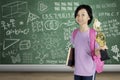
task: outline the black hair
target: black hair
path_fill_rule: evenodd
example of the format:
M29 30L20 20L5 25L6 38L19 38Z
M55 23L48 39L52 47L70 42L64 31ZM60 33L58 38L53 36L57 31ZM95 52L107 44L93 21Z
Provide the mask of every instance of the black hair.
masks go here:
M92 9L89 5L86 5L82 4L84 5L79 5L76 9L74 15L75 19L77 15L79 10L84 9L86 10L90 18L90 20L88 20L88 26L90 24L93 18Z

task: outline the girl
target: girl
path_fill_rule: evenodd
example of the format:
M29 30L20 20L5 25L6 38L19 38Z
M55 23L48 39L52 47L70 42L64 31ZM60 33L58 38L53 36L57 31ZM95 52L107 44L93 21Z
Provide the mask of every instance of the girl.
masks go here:
M94 80L95 72L96 72L95 69L95 64L92 59L90 48L90 41L89 32L90 30L89 25L91 22L93 18L92 11L91 7L88 5L80 5L80 7L79 5L75 11L75 14L74 14L76 21L79 25L78 32L76 34L75 38L73 39L72 35L71 38L71 42L75 48L75 63L74 76L74 80ZM99 54L99 44L98 46L97 42L95 42L95 53L96 55ZM73 33L72 34L73 36Z

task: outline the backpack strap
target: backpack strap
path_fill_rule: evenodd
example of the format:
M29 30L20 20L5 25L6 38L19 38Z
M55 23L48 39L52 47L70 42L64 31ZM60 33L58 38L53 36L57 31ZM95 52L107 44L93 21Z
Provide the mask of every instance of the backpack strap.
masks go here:
M89 31L90 39L90 46L92 57L92 59L95 54L95 40L96 36L95 35L96 31L94 29L90 28L90 33Z
M79 29L78 28L74 30L72 36L73 36L73 40L74 40L77 33Z
M96 65L96 71L97 73L101 73L103 70L104 65L104 61L101 61L100 56L96 56L95 53L95 44L96 34L95 36L96 31L94 29L90 29L90 34L89 32L90 38L90 46L92 58L94 61Z

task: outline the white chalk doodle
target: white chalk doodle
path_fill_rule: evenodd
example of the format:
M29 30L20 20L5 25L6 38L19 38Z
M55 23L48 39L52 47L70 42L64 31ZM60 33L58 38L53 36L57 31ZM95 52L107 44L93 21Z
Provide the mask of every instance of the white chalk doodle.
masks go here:
M111 48L111 51L115 53L114 54L113 59L114 59L119 62L120 60L119 61L120 55L119 50L117 45L113 45Z
M57 30L59 27L59 21L55 20L47 20L44 25L45 25L45 29L48 30Z
M47 20L55 20L58 19L56 20L61 19L69 19L73 18L73 13L71 12L63 13L59 12L61 13L46 13L42 14L42 19Z
M24 52L22 55L22 63L26 63L26 64L34 62L33 61L33 54L29 52L27 53Z
M56 49L50 50L50 53L51 59L55 60L53 59L60 59L64 58L65 55L66 57L65 50L64 52L63 48L60 48Z
M41 1L39 1L38 4L38 11L41 12L45 12L48 8L48 6L46 4Z
M62 27L64 32L64 40L69 40L70 38L71 32L76 28L76 24L75 21L71 20L67 20L69 21L66 21L60 24L60 27Z
M50 59L46 60L46 63L49 64L57 64L59 62L57 60L53 60Z
M71 33L70 28L63 28L64 34L64 40L69 40L70 39L70 35Z
M15 55L17 56L11 56L12 62L12 63L16 64L14 63L20 63L21 61L20 54Z
M10 23L12 24L12 27L16 27L15 24L15 19L10 19Z
M77 28L76 27L72 27L64 28L66 27L63 28L64 34L64 40L70 40L70 36L72 31Z
M71 26L76 24L76 22L74 20L70 21L72 20L68 20L68 21L61 24L62 25L66 25L66 27Z
M118 5L114 2L108 2L104 3L100 4L102 3L96 3L98 4L91 5L93 9L94 8L95 10L95 8L98 9L102 9L109 8L107 9L112 8L118 7L116 6Z
M116 11L114 12L107 12L103 11L105 12L99 12L98 15L99 17L103 17L108 16L106 17L118 16L119 14L118 10L116 13Z
M113 18L105 21L103 21L102 26L102 30L106 36L107 37L116 37L120 35L119 26L120 23L117 19Z
M45 48L43 44L44 41L40 41L43 39L37 36L39 35L33 34L31 35L33 36L31 36L33 40L32 42L31 40L31 48L35 51L39 50L40 49L44 49Z
M30 29L28 28L24 29L23 30L21 29L10 29L6 31L6 35L18 35L22 34L27 35L29 33Z
M30 49L31 45L31 44L30 40L22 40L19 44L19 49L21 50L25 50Z
M33 22L35 20L39 18L40 17L36 15L30 12L29 11L27 22L27 26L29 22Z
M54 2L54 10L57 11L71 11L75 10L75 9L79 4L79 2Z
M69 48L72 47L72 44L69 40L66 44L65 50L68 51Z
M35 58L37 61L38 59L40 64L44 63L44 58L45 60L48 56L49 55L45 53L41 50L42 51L37 51L37 55L38 54Z
M2 55L3 58L13 55L16 55L17 53L17 49L12 49L10 50L9 50L5 52L3 50Z
M20 17L21 17L21 16L26 14L28 10L28 3L23 1L15 1L7 4L5 4L1 6L2 10L2 17L7 18ZM16 15L17 15L17 16L16 17Z
M57 40L57 38L49 37L44 40L45 41L46 49L50 49L58 47L60 45L59 41L60 41L59 37Z
M59 33L56 32L53 32L46 34L47 33L43 34L44 36L43 40L44 44L42 44L46 46L44 47L49 50L60 46L60 44L61 38L57 35L55 35Z
M3 26L0 26L4 28L4 30L5 30L16 27L15 24L15 19L10 19L9 23L4 21L1 21L1 25Z
M5 21L1 21L1 27L5 28L3 29L6 30L7 28L5 24Z
M3 43L3 50L5 50L10 47L14 45L15 44L21 40L19 39L5 39Z
M32 22L32 31L34 32L38 32L43 31L44 24L43 21L36 21Z

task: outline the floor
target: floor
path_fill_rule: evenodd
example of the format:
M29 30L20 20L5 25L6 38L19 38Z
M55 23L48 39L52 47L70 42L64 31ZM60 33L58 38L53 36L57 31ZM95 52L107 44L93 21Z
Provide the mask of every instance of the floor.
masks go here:
M64 72L66 73L60 72L0 72L0 80L73 80L73 73L71 72ZM96 80L120 80L120 72L105 72L107 73L103 72L105 73L97 74Z

